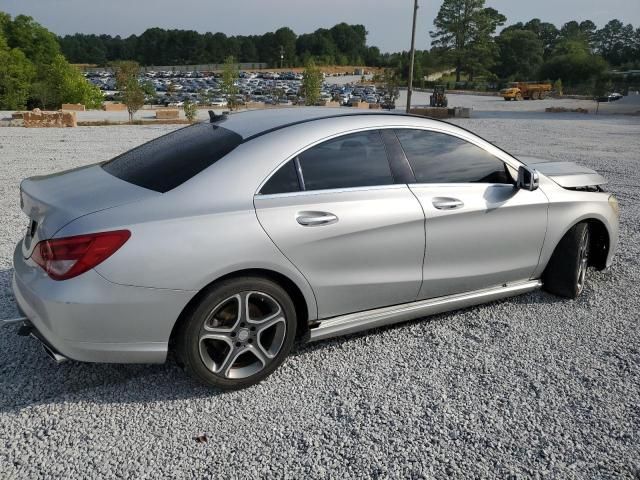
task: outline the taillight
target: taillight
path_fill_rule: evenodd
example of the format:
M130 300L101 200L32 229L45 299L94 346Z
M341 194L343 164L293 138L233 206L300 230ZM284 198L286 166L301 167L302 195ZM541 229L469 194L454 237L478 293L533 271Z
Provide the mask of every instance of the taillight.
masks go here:
M131 234L129 230L118 230L120 231L103 232L42 241L37 244L31 257L39 266L43 268L53 280L64 280L77 276L98 265L114 253L130 238Z

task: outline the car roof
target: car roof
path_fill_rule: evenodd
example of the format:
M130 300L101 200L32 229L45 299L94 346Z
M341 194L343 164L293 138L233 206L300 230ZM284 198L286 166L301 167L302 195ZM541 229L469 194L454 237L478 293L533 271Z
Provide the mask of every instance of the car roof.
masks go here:
M289 126L321 119L368 115L400 115L396 113L381 111L351 111L334 108L309 107L295 108L252 110L226 116L219 125L240 135L246 141L273 131Z

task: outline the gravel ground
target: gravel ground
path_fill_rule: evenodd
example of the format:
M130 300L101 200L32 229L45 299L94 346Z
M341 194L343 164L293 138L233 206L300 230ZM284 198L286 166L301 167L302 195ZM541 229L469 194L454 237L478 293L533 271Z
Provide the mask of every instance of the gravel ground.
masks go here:
M298 347L281 368L260 385L239 392L221 393L198 386L173 364L150 366L93 365L71 362L55 367L34 340L15 336L15 327L0 328L0 478L447 478L640 478L640 290L640 172L640 118L569 115L531 115L527 121L516 121L507 113L486 118L456 121L512 152L575 161L597 169L609 178L622 207L620 250L610 273L591 273L585 293L576 301L562 300L542 292L354 336ZM0 130L0 208L4 216L0 229L0 317L16 315L10 288L12 250L27 221L18 208L19 179L103 160L175 127L140 126L37 130L10 128ZM200 433L209 436L205 444L193 440Z

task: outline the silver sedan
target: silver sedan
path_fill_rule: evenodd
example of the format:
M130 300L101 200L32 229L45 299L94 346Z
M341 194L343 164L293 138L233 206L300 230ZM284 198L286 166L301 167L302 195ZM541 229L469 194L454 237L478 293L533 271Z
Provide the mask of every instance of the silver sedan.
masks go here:
M335 113L332 109L308 108L248 112L221 117L169 133L106 162L62 173L26 179L21 183L20 202L28 220L25 235L15 249L13 291L24 318L20 333L38 337L53 358L93 362L164 362L169 352L197 379L220 388L241 388L262 380L283 362L296 340L314 341L516 295L539 288L571 299L583 291L588 266L603 270L611 264L618 240L618 202L602 187L607 181L594 171L574 164L514 157L468 131L444 122L404 115L380 113Z

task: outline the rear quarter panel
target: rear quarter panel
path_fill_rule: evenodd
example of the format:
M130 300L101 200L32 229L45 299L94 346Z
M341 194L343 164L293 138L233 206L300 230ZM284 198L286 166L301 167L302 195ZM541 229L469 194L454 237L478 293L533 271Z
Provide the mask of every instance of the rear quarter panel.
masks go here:
M117 208L78 219L59 232L58 236L74 235L84 232L125 228L131 230L132 235L128 242L111 257L96 267L96 271L110 281L118 284L176 290L199 291L220 277L240 270L261 268L274 271L286 276L298 286L304 295L311 320L316 318L317 310L314 294L305 279L274 245L259 224L252 203L247 208L223 212L181 214L177 208L173 213L169 202L142 202L123 209Z

